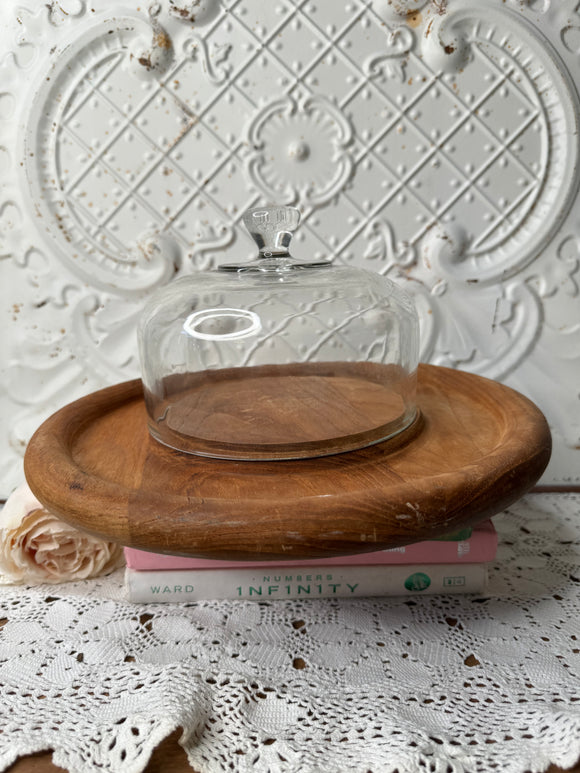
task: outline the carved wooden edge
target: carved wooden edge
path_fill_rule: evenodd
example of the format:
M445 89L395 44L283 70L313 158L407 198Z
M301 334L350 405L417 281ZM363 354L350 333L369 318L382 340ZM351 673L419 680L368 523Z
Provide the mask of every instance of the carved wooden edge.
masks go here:
M531 494L535 494L552 493L557 494L576 493L580 493L580 485L540 485L532 487L528 493ZM0 498L0 505L5 505L7 500L6 498Z
M38 498L64 520L93 534L125 544L146 548L137 524L132 522L131 513L155 514L171 512L173 523L168 552L189 544L195 535L195 551L208 557L221 557L223 548L212 544L217 539L227 546L232 539L236 543L240 558L246 557L250 537L226 522L224 512L236 512L238 518L257 525L258 513L271 513L272 503L269 498L248 500L223 498L181 497L175 494L137 490L92 476L79 468L70 452L76 438L90 422L113 404L118 407L141 396L143 388L139 379L92 393L87 409L87 398L74 402L54 414L37 431L31 441L25 459L25 471ZM452 528L460 522L468 525L495 514L513 503L538 480L549 460L551 449L551 435L543 415L528 398L501 384L456 370L424 365L420 367L426 382L437 377L443 390L447 379L463 380L463 388L469 389L471 382L487 381L489 401L501 404L507 392L513 395L523 413L504 412L507 442L493 449L478 461L477 486L469 485L469 473L464 469L449 490L449 473L439 473L429 478L431 491L416 492L417 507L429 511L433 506L431 490L440 491L441 505L449 508L446 526ZM315 545L316 519L336 520L338 511L347 522L359 516L361 511L360 492L349 492L339 497L303 497L285 503L283 517L272 521L269 528L280 534L300 520L308 550L314 550L312 556L324 557L353 551L339 545L322 549ZM365 491L366 515L377 513L377 541L357 548L368 550L410 542L409 535L393 534L389 524L388 504L408 497L409 483L404 481L389 488L388 501L379 483ZM199 511L216 526L215 535L200 532L191 514ZM526 424L527 442L522 446L520 419L524 413L531 418ZM438 531L435 524L428 524L416 538L427 538ZM307 523L303 518L305 510L311 514ZM264 560L274 554L259 554ZM153 523L153 532L162 528ZM474 517L464 517L470 510Z
M107 522L107 538L121 542L126 541L130 535L126 506L130 490L120 484L91 477L76 465L69 452L79 433L113 403L118 406L131 401L143 391L140 378L96 391L90 395L90 409L86 411L87 398L80 398L57 411L38 428L30 440L24 459L24 471L27 481L34 481L32 488L34 494L42 504L50 503L49 509L64 520L76 525L81 524L83 529L97 536L103 536L103 531L94 525L103 519L87 518L87 507L97 513L102 513ZM66 488L70 492L78 491L82 496L75 508L75 498L68 496L65 513L59 505L63 498L62 493ZM83 411L79 413L79 404L83 404Z

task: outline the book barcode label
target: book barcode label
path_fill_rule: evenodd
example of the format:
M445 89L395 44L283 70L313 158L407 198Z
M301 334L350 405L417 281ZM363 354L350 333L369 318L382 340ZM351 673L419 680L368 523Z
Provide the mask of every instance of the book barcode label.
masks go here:
M459 576L445 576L443 579L443 585L446 587L456 587L465 585L465 578L464 574Z

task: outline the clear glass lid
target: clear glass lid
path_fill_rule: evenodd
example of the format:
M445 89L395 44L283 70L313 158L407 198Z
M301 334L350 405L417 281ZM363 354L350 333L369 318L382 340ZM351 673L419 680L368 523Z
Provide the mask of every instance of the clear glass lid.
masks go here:
M299 211L288 207L250 209L243 218L259 249L255 260L225 265L214 271L202 272L174 281L155 294L143 313L139 333L143 380L150 432L157 440L179 451L228 459L285 459L314 457L353 450L388 439L410 426L416 418L415 388L418 347L418 319L411 299L399 286L379 274L320 261L306 262L293 259L289 251L292 234L299 224Z

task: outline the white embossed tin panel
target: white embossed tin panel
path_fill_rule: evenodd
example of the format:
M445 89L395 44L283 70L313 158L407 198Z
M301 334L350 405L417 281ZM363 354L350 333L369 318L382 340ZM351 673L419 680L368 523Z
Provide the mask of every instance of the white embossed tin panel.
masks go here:
M295 254L325 256L397 277L416 297L422 323L422 359L499 379L530 396L548 414L556 449L543 483L580 484L580 217L578 213L578 132L580 65L580 9L576 0L206 0L127 1L123 6L111 0L3 0L0 33L0 268L2 272L2 425L0 433L1 494L6 495L22 476L22 456L29 435L48 414L78 396L139 374L134 328L145 296L171 278L254 253L240 222L244 208L268 202L296 204L304 214Z

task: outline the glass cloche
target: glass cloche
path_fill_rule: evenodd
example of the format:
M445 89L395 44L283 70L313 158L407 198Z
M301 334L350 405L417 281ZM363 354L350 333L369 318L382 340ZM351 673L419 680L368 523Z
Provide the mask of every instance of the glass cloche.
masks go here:
M220 266L217 270L197 273L174 281L156 293L145 308L139 330L143 382L150 432L159 442L183 452L226 459L299 459L352 451L390 438L408 428L416 418L415 388L418 353L418 321L413 302L395 283L379 274L324 262L296 261L289 252L290 239L300 220L297 208L273 207L248 210L243 219L260 250L256 260Z

